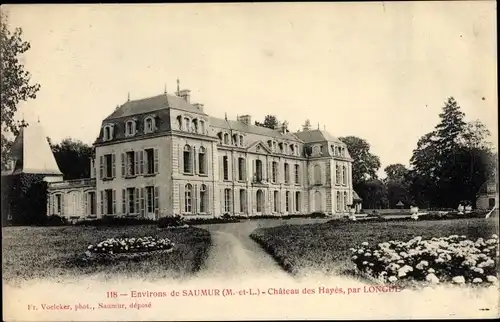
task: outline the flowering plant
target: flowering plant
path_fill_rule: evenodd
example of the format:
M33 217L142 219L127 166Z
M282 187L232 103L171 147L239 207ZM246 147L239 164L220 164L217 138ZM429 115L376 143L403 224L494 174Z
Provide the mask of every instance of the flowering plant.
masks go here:
M126 253L149 252L159 250L172 250L174 246L173 242L166 238L158 239L148 236L149 237L129 238L111 238L100 242L95 245L88 245L88 252L96 254L111 254Z
M383 282L395 282L399 280L425 281L430 283L451 282L457 284L474 283L472 284L496 283L497 261L498 255L498 235L492 235L490 239L479 238L476 242L469 240L464 236L453 235L448 237L434 238L425 240L418 236L406 242L396 240L380 243L371 247L367 242L363 242L360 248L351 248L352 256L351 258L360 271Z

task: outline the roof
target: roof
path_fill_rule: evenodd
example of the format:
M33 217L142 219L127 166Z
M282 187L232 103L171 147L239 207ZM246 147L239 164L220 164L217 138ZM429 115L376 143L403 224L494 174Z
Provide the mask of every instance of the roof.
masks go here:
M105 120L120 118L133 115L144 114L163 109L171 108L206 115L206 114L180 97L168 94L162 94L156 96L137 100L129 101L118 107L113 113L108 116Z
M265 136L271 137L279 139L283 139L301 142L301 140L293 133L283 133L279 130L275 130L260 126L254 125L252 124L248 125L240 121L232 120L218 119L220 118L210 117L210 126L213 127L219 128L236 130L240 132L255 134Z
M333 142L342 143L339 139L329 134L328 132L319 130L306 130L308 131L303 131L294 133L298 138L306 143L315 142L328 141Z
M36 174L51 174L62 175L43 129L39 122L35 122L25 127L22 127L11 148L9 157L13 164L13 168L11 168L9 172L2 172L2 175L11 174L29 173Z

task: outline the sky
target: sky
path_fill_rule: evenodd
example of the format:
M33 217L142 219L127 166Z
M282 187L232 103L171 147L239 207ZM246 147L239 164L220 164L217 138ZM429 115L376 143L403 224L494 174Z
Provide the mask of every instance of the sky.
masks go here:
M262 120L267 113L289 122L289 129L295 131L308 119L315 128L325 129L334 136L358 136L368 141L372 152L380 157L382 166L378 174L383 175L383 167L398 162L407 165L418 139L438 124L440 111L449 96L455 97L469 121L481 120L493 134L490 140L496 144L498 140L496 41L496 9L494 1L448 2L352 3L168 4L146 5L15 5L1 6L8 14L9 26L23 28L23 38L31 43L31 49L21 58L26 68L41 87L36 99L20 104L18 116L30 120L40 119L48 136L56 142L68 137L90 144L97 138L102 120L129 96L131 100L157 95L166 91L174 93L178 77L182 88L190 88L192 100L205 104L205 111L212 116L236 119L237 115L250 114L253 120Z

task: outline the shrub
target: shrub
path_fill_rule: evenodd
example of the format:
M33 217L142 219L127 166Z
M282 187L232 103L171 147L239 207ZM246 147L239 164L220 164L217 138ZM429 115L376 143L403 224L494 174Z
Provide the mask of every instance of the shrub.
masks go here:
M181 227L186 226L186 223L183 217L179 215L174 215L172 216L162 217L158 222L158 227L161 228L177 227Z
M80 221L75 223L76 225L93 226L126 226L141 225L156 224L156 221L150 219L140 218L121 217L109 216L102 216L101 218L93 220Z
M167 238L158 239L150 236L145 237L133 238L111 238L100 242L95 245L89 245L87 255L98 254L111 254L130 253L149 252L159 250L173 250L174 244Z
M464 236L453 235L448 237L435 238L424 240L418 236L406 242L393 240L370 247L367 242L363 242L359 248L352 248L352 260L356 265L359 271L383 282L414 281L434 283L447 282L459 284L469 283L478 284L488 284L496 281L496 276L498 252L498 235L493 235L487 241L480 237L476 242L469 240Z
M44 223L44 226L60 226L69 225L67 218L56 215L50 215L52 216L48 216Z

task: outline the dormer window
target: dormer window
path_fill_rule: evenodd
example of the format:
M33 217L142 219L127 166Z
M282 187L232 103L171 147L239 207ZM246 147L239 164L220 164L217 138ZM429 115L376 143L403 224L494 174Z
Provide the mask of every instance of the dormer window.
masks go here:
M232 139L232 145L236 146L238 142L237 138L237 134L233 134Z
M185 116L184 121L186 131L188 131L192 128L191 127L190 119L186 117Z
M103 139L104 141L108 141L113 139L113 125L111 124L107 124L109 125L105 125L103 129Z
M292 155L296 154L295 153L294 145L290 145L290 154Z
M229 135L230 134L226 133L224 135L224 144L229 145Z
M150 133L154 132L156 128L154 116L149 116L144 119L144 133Z
M242 146L243 146L243 135L239 135L239 145Z
M200 134L205 134L205 122L202 120L199 121L199 126Z
M191 131L195 133L198 133L198 121L197 119L193 119L192 124L192 126Z
M125 124L125 136L128 137L135 135L136 131L136 125L135 120L127 120Z

